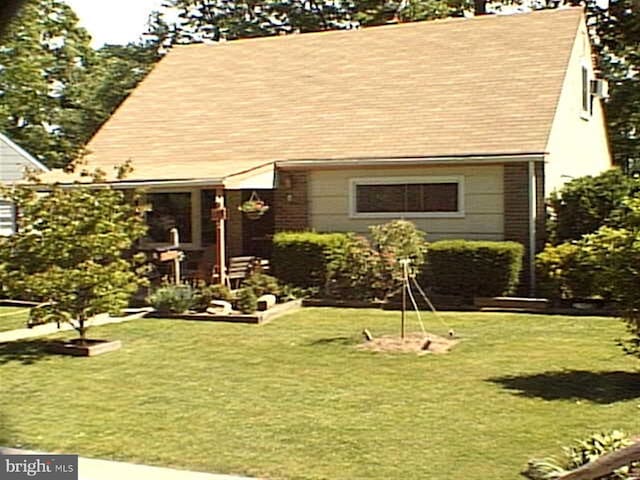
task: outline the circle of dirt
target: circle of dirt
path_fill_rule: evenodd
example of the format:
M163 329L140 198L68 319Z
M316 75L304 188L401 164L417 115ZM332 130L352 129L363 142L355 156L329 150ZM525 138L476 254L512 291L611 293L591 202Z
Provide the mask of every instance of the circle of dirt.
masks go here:
M449 352L459 341L458 339L442 337L431 333L407 333L403 339L398 336L392 335L386 335L374 338L370 341L357 345L356 348L360 350L367 350L382 353L414 353L419 355L430 354L443 354Z

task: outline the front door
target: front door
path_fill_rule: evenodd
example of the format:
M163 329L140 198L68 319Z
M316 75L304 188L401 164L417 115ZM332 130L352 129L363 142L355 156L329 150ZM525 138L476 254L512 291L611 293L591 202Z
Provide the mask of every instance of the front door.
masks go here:
M275 224L274 219L274 191L270 189L262 189L258 190L242 190L242 202L249 200L253 192L271 208L258 219L251 219L246 215L242 215L243 249L244 254L268 259L271 257L272 245Z

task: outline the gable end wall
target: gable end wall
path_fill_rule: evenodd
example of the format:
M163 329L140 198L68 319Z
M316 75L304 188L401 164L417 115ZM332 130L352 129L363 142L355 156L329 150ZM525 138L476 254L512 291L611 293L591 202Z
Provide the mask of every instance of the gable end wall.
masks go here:
M595 175L610 168L611 160L601 99L593 97L593 111L591 115L582 115L582 81L581 68L583 64L589 68L589 79L595 79L590 42L585 23L582 21L578 30L550 132L547 146L546 185L547 195L571 179L586 175Z

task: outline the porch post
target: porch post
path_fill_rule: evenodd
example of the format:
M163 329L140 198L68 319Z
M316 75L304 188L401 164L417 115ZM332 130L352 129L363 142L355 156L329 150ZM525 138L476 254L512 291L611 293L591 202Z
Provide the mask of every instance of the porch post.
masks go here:
M225 285L227 281L226 263L225 258L226 253L225 236L225 230L226 210L224 198L224 187L216 187L215 200L214 209L221 213L214 216L216 225L216 242L215 246L216 250L216 254L215 258L217 271L219 275L219 283Z

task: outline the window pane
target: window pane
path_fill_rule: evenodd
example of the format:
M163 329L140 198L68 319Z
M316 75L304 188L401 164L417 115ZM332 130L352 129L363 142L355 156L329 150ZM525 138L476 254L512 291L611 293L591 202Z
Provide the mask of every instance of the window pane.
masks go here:
M582 107L583 111L590 111L589 104L589 99L590 95L589 88L589 83L588 72L587 68L583 66L581 70L582 76Z
M357 212L365 213L378 212L400 212L404 209L406 185L356 185L356 206Z
M423 211L428 212L458 212L458 183L435 183L421 185L423 189Z
M171 228L177 228L179 233L181 243L190 243L192 239L191 212L191 193L153 193L147 195L147 200L151 207L151 211L147 213L147 223L149 227L148 239L154 242L166 243L170 242L170 236L169 232Z
M424 213L433 212L458 212L458 183L453 182L449 183L437 183L374 185L356 185L356 209L358 213L387 213L420 212Z

